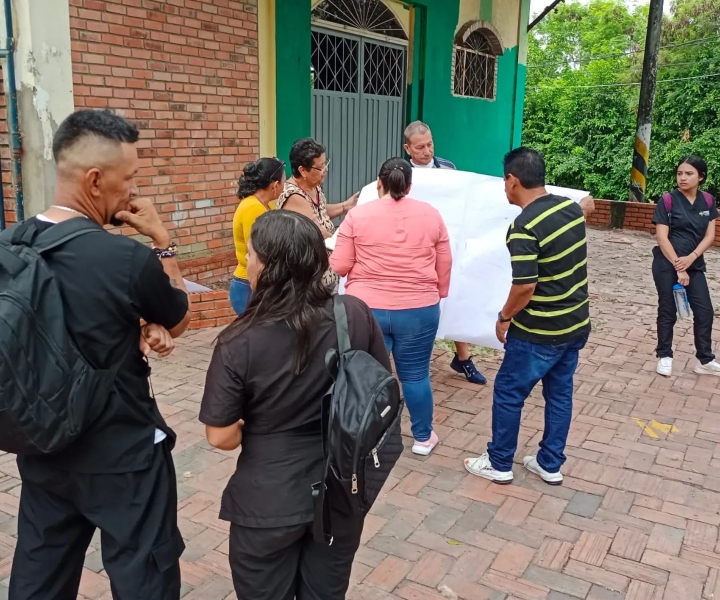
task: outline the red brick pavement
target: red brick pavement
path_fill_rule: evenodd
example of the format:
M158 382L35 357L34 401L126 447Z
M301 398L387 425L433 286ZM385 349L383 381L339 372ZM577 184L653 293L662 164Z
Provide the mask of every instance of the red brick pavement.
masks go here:
M548 487L516 463L514 485L500 487L465 473L461 458L484 451L490 435L491 385L481 388L465 383L448 368L449 357L438 352L432 367L437 429L443 442L429 458L421 459L405 452L367 521L348 596L352 600L571 600L709 600L720 597L720 474L720 380L693 374L691 324L684 322L677 327L676 376L666 380L654 375L654 290L649 272L651 239L644 234L592 231L590 267L594 331L576 376L575 407L563 487ZM175 453L180 492L179 521L188 545L182 563L185 599L191 600L234 599L228 569L227 525L217 519L220 494L234 467L235 457L209 448L196 416L215 329L187 334L170 360L156 362L153 381L164 415L180 435ZM0 600L6 599L20 487L13 458L0 455ZM542 396L537 390L526 403L517 459L538 446L543 424ZM96 539L89 553L81 587L82 599L111 599ZM500 362L494 354L479 361L491 380ZM713 251L708 261L711 275L720 269L720 253ZM718 299L720 284L711 279L712 291Z

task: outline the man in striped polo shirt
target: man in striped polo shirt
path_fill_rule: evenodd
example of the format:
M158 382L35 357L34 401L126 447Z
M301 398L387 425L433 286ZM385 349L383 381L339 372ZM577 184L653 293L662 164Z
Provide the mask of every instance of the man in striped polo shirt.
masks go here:
M511 257L513 281L508 299L498 316L496 335L505 346L505 356L495 381L493 394L492 439L485 455L464 460L469 472L501 484L511 483L513 479L512 465L517 446L522 409L526 399L538 382L542 381L545 404L545 429L537 456L526 456L524 466L551 485L560 485L563 479L560 469L566 458L564 452L572 415L573 378L579 359L579 352L586 344L590 330L585 219L582 208L575 201L550 194L545 190L545 164L541 154L528 148L519 148L506 155L504 162L505 187L508 200L523 210L508 230L507 244Z

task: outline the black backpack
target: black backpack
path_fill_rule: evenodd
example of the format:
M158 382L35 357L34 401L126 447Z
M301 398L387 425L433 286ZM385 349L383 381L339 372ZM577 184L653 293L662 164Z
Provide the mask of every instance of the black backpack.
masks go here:
M74 218L54 225L41 233L33 221L24 222L0 234L0 451L26 455L40 455L58 452L73 443L79 435L101 412L110 393L119 364L111 371L94 370L83 358L75 346L65 325L62 296L58 283L42 255L81 235L103 231L98 225L84 218Z
M328 353L326 364L335 381L323 400L322 419L324 467L322 480L313 486L314 512L314 538L318 543L332 544L332 518L356 517L366 514L372 506L403 450L400 426L403 405L397 380L380 363L366 352L351 349L346 309L341 296L335 295L333 301L338 340L338 351L332 350Z

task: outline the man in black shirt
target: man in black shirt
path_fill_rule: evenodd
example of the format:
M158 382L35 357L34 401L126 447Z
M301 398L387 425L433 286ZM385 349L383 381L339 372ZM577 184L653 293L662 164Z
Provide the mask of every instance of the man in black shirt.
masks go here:
M505 344L505 356L495 381L493 396L492 437L487 454L464 461L469 472L504 485L513 481L512 465L517 446L522 409L526 399L538 382L542 381L545 404L545 428L538 455L524 458L525 467L551 485L560 485L563 479L560 469L565 460L564 451L572 417L573 377L579 358L579 352L586 344L590 330L586 232L583 210L576 201L549 194L545 188L545 164L539 152L526 148L517 148L505 157L504 174L506 193L510 202L523 209L508 230L507 244L511 257L513 284L507 301L498 316L496 331L499 341Z
M108 369L119 364L115 385L98 419L66 450L50 456L18 456L18 466L22 482L18 521L18 540L11 573L9 596L12 600L68 600L77 596L85 554L96 528L100 528L103 562L111 582L113 597L120 600L178 600L180 593L179 557L185 548L177 526L177 489L171 451L176 436L163 419L148 386L149 367L144 357L151 348L165 356L172 348L172 338L182 335L190 320L188 298L175 256L177 251L151 202L137 198L135 178L139 162L135 144L139 136L135 126L110 112L85 110L72 114L59 126L52 145L58 173L53 206L41 215L14 226L38 234L67 219L88 219L97 224L97 230L72 240L44 255L60 286L67 329L84 357L95 369ZM124 223L152 240L154 250L131 238L106 232L102 225Z

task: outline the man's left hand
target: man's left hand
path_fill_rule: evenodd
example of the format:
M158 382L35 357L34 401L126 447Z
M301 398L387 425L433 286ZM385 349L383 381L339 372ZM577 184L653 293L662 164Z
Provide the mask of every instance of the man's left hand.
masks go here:
M508 343L506 338L510 323L511 322L500 322L499 319L496 323L496 336L500 343L504 344Z
M594 212L596 208L593 197L589 195L580 200L580 207L586 219Z
M174 349L174 341L168 330L161 326L156 324L144 324L141 329L140 349L146 357L151 351L155 351L162 358L169 356Z

